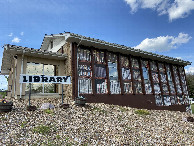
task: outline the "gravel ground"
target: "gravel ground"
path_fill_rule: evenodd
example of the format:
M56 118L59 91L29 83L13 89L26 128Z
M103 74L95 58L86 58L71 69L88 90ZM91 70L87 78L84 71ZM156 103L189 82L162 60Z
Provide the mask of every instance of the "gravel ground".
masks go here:
M14 108L11 113L0 113L0 145L67 145L138 145L194 145L194 122L188 122L184 119L189 116L194 117L194 115L183 112L152 110L146 110L151 114L145 115L146 114L141 115L136 113L137 109L128 107L124 107L99 103L87 103L85 107L76 106L72 100L70 103L70 108L64 109L59 108L60 99L41 99L31 100L32 105L35 105L39 108L35 111L27 111L26 107L28 104L28 100L19 101L14 99L10 99L14 102ZM40 110L41 104L51 102L56 107L51 110Z

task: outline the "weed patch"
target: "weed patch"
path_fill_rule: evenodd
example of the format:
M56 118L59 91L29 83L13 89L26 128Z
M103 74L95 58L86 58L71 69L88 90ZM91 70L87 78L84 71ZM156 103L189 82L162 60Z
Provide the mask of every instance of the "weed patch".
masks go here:
M40 133L44 135L49 133L51 131L51 127L49 126L39 125L41 126L38 126L32 130L35 132Z
M48 114L53 114L53 111L49 109L44 110L44 112Z
M135 113L135 114L142 115L150 115L150 112L146 110L142 109L138 109L140 110L136 110Z

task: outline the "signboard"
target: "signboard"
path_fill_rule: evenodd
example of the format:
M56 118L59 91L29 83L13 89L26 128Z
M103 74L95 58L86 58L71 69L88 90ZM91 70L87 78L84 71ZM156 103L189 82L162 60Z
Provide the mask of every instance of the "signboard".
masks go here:
M32 75L20 74L20 83L52 83L67 84L71 84L71 76L54 76L38 75Z

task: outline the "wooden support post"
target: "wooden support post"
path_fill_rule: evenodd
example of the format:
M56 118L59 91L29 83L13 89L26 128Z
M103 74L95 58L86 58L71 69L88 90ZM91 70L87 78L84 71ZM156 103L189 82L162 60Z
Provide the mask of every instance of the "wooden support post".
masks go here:
M142 91L142 92L145 96L146 93L145 88L144 78L143 76L142 63L142 58L140 58L138 59L139 65L139 66L141 77Z
M166 77L167 83L169 93L170 97L172 94L171 93L170 86L169 82L168 77L166 66L166 63L164 63L164 68Z
M179 67L180 66L175 66L177 67L177 71L179 79L181 89L182 93L182 95L184 95L182 83L180 74Z
M131 74L132 88L134 96L136 93L134 84L135 84L134 78L133 77L133 73L132 62L132 58L133 57L129 56L129 61Z
M107 82L108 94L110 95L111 94L110 89L110 83L109 74L108 61L108 53L109 52L105 51L105 56L106 68L106 72Z
M186 79L186 75L185 71L184 66L182 66L183 68L185 79L187 90L187 95L186 93L187 96L191 94L189 94L189 89L188 84Z
M158 74L159 82L161 93L161 95L164 95L163 90L161 79L159 67L158 63L159 65L158 61L156 62Z
M155 95L154 84L152 76L151 69L150 60L148 60L149 71L148 69L149 73L149 77L151 82L152 90L152 94Z
M172 64L169 65L171 71L172 79L174 86L175 90L175 94L178 95L176 85L175 79L174 75L173 68Z
M92 85L93 95L96 95L95 86L95 71L94 62L95 58L94 57L94 52L93 54L94 50L95 49L91 48L91 65L92 75L92 79L91 77L92 81Z
M117 67L118 73L118 78L120 81L121 93L123 96L124 92L124 86L122 77L122 73L121 62L121 57L120 52L117 56L118 68Z

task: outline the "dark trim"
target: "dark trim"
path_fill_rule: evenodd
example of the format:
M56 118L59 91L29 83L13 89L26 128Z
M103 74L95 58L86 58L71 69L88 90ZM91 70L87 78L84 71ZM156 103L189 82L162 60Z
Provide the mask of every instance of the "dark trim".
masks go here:
M56 65L54 65L54 76L56 76ZM54 93L56 93L56 90L57 84L54 84Z
M106 70L107 84L107 85L108 90L107 88L108 91L109 96L111 94L110 89L110 84L109 73L108 60L108 51L105 51L105 58L106 66Z
M62 46L61 50L62 48L62 54L64 54L64 47Z
M170 97L172 94L171 93L170 86L169 82L168 77L166 66L166 63L164 63L164 67L166 76L167 84L169 92Z
M93 53L94 49L91 49L91 65L92 75L92 79L91 77L92 81L92 88L93 92L92 90L93 95L96 95L95 86L95 74L94 70L95 72L94 63L94 58L95 60L94 55Z
M109 95L107 94L103 94L89 95L83 94L84 97L86 97L86 102L89 103L100 103L111 104L115 105L128 106L134 108L146 109L153 110L167 110L178 111L185 112L186 110L186 106L184 105L180 105L162 106L156 106L155 101L155 96L151 94L144 95L142 94L132 95L134 94L126 94L122 95L114 94Z
M182 94L183 96L184 94L182 84L181 78L179 70L179 66L175 66L177 67L177 71L178 75L181 88Z
M155 95L154 84L152 76L151 65L150 64L150 60L148 60L149 71L148 69L149 73L149 77L151 82L152 90L152 94Z
M75 55L75 97L78 97L78 79L77 66L77 59L78 61L77 54L78 48L76 42L74 45L74 49L75 53L74 51Z
M145 95L146 94L145 87L144 79L143 74L142 63L142 59L141 56L138 60L139 66L141 77L142 91L143 94Z
M184 66L182 66L183 68L185 79L187 88L187 92L188 94L185 95L188 96L190 95L189 92L189 87L187 82L186 75L185 71Z
M118 64L117 68L118 74L118 78L120 82L121 93L123 96L124 92L124 85L122 75L121 61L121 57L120 52L117 56L117 64Z
M172 77L172 80L174 84L175 94L176 95L178 95L176 85L174 74L173 69L173 65L171 64L169 64L170 69Z
M132 59L130 54L129 58L129 62L131 74L131 78L132 84L133 95L137 94L136 93L134 85L134 80L133 76L132 63Z

